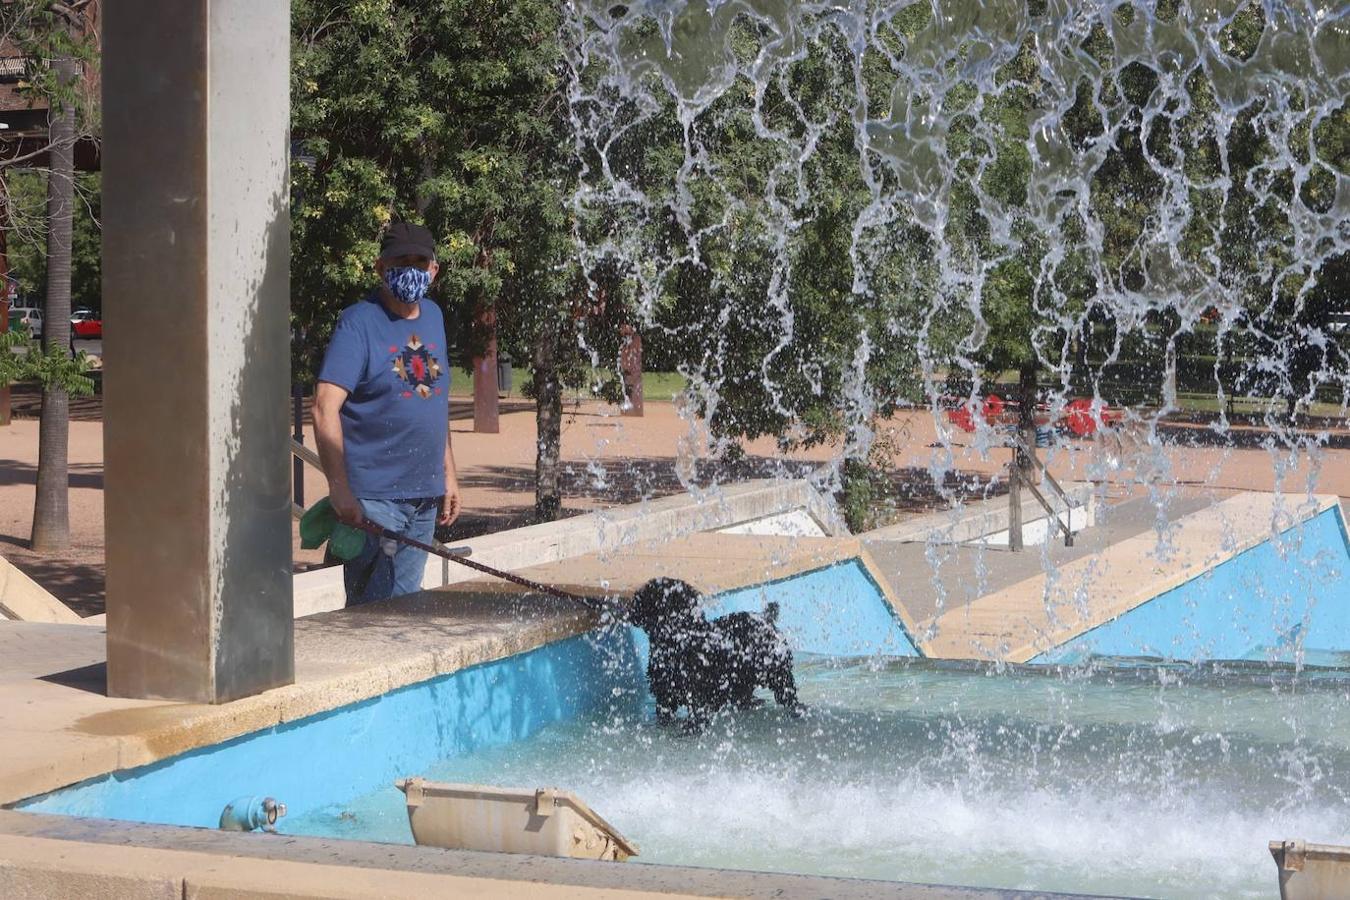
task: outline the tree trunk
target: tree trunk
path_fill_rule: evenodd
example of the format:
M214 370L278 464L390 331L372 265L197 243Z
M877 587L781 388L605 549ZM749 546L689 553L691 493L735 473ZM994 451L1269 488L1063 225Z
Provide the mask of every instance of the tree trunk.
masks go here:
M559 480L562 395L557 369L558 324L554 316L550 316L537 333L533 356L533 383L536 405L537 443L535 516L537 521L553 521L558 518L561 507L560 485Z
M1037 385L1038 367L1035 361L1021 365L1019 372L1019 426L1023 442L1033 454L1036 446L1036 433L1035 410L1037 399Z
M1020 439L1028 454L1036 454L1035 406L1037 399L1037 366L1034 360L1020 366L1018 396L1019 417L1018 430ZM1022 496L1020 488L1022 482L1032 476L1032 467L1019 448L1013 448L1010 466L1009 514L1009 550L1020 551L1024 548L1021 509Z
M496 434L500 431L499 414L498 352L495 309L482 309L475 318L475 327L480 335L483 348L480 355L473 356L473 388L474 432Z
M621 327L621 345L619 357L619 365L625 400L620 412L622 416L642 417L644 413L643 374L643 346L641 336L633 326L626 324Z
M6 230L8 223L5 213L8 201L4 193L4 185L0 183L0 335L9 331L9 292L7 244ZM11 424L11 394L9 384L0 386L0 426L7 426Z
M54 102L49 118L50 162L47 201L48 236L47 243L47 292L43 322L43 350L70 353L71 267L74 202L73 146L75 137L75 114L73 104ZM35 504L31 541L32 550L42 553L58 552L69 546L70 536L68 504L68 457L69 405L67 392L60 386L44 388L39 431L39 449ZM78 75L78 65L75 59L64 57L53 62L60 83L70 85Z

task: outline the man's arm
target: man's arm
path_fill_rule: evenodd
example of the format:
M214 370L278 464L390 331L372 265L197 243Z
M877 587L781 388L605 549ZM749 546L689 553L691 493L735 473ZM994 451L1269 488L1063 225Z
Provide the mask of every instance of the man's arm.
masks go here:
M445 493L438 518L438 525L447 526L453 523L458 517L461 511L461 501L450 433L447 433L445 448Z
M329 485L329 498L340 520L352 524L360 523L363 518L362 508L350 489L346 471L344 445L340 417L340 411L348 396L348 391L334 383L320 381L317 386L313 411L316 440L321 463Z

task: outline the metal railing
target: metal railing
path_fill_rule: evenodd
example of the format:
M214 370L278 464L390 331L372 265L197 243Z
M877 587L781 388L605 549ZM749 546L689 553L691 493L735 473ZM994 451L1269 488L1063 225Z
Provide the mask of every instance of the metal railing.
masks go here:
M1009 470L1010 484L1015 488L1021 486L1027 487L1059 531L1063 533L1066 547L1073 547L1073 532L1071 528L1072 509L1082 507L1081 503L1073 499L1057 482L1036 454L1034 448L1029 448L1019 432L1015 431L1008 435L1008 444L1013 448L1013 457ZM1011 513L1009 525L1009 546L1015 550L1022 547L1021 534L1020 500L1016 500L1019 494L1015 489L1010 492L1010 503L1016 503L1019 507ZM1063 518L1042 493L1037 482L1025 474L1028 469L1039 470L1041 483L1049 486L1050 491L1064 506L1065 514Z
M304 515L303 498L303 465L307 464L323 472L322 465L319 457L316 452L305 446L293 437L290 441L290 448L293 459L297 461L294 471L296 484L292 505L292 514L297 520Z

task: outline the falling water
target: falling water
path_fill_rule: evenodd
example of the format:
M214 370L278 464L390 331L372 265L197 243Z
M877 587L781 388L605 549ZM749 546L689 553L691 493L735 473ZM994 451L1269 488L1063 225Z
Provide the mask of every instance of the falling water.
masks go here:
M1158 483L1175 480L1156 425L1178 407L1178 379L1219 396L1214 432L1228 434L1224 403L1233 393L1264 393L1304 407L1320 399L1343 410L1350 391L1350 364L1326 314L1329 303L1344 310L1350 247L1350 159L1347 154L1350 29L1343 6L1314 3L932 2L787 3L758 0L579 2L570 15L576 50L569 96L583 178L573 201L587 269L617 271L647 329L706 351L688 363L691 421L715 418L735 389L726 354L755 353L770 406L789 421L795 409L787 394L814 390L832 398L843 437L840 458L865 458L878 412L900 403L926 403L938 417L944 395L956 391L973 398L1011 329L1050 383L1052 412L1077 395L1118 406L1121 382L1150 383L1153 403L1127 406L1120 451L1091 461L1097 476L1127 467ZM852 348L813 353L795 294L819 275L801 244L828 215L846 216L848 294L835 315L850 321ZM1327 435L1290 428L1281 406L1266 410L1273 467L1306 457L1317 466ZM931 472L939 485L952 464L949 435L943 429ZM919 383L907 387L886 370L896 356ZM734 328L755 336L736 345L724 336ZM840 142L847 143L851 171L840 172ZM995 443L987 427L978 428L981 448ZM716 301L699 308L699 291Z
M1350 689L1343 672L1296 679L1292 670L1252 666L1190 674L1181 685L1149 667L1062 676L1030 668L999 672L926 661L845 663L816 659L799 666L798 681L810 712L799 721L772 707L721 719L699 737L653 725L650 714L621 699L611 715L550 725L528 740L443 760L424 774L453 782L562 787L576 793L640 847L643 862L1136 896L1271 897L1276 872L1265 847L1273 832L1333 842L1350 830L1345 778L1350 762ZM411 843L402 794L389 787L286 821L287 832Z
M1314 493L1332 434L1296 423L1289 410L1345 417L1350 393L1350 9L1332 2L967 2L724 0L572 0L569 100L581 177L572 205L584 269L629 301L643 329L683 348L689 447L734 456L738 430L780 431L785 443L828 436L839 449L817 482L839 490L845 461L866 459L888 414L901 407L927 408L937 424L928 470L937 492L950 498L958 454L945 413L955 397L976 404L1000 369L1034 370L1051 417L1082 396L1107 437L1088 446L1063 443L1047 451L1083 479L1144 484L1161 511L1185 479L1164 426L1192 393L1214 396L1213 421L1197 432L1214 450L1208 481L1238 440L1227 410L1238 396L1268 397L1257 422L1277 492ZM675 747L668 789L698 793L717 807L731 794L764 811L719 809L723 840L791 844L739 863L823 871L1024 886L1205 894L1229 870L1231 892L1255 889L1264 840L1286 827L1330 840L1347 837L1344 798L1345 734L1320 734L1313 706L1343 716L1344 685L1301 696L1298 671L1233 680L1185 670L1163 675L1145 693L1107 681L1075 686L899 673L876 694L896 702L872 711L887 727L824 725L818 751L797 742L768 761L744 761L783 740L731 735L701 762ZM851 796L866 821L834 863L804 862L808 837L783 822L836 822L835 796ZM940 865L899 864L935 834L954 843ZM1003 440L977 410L972 450L987 454ZM615 798L621 819L661 796L635 787ZM698 861L698 840L648 824ZM807 779L805 806L796 792L816 751L834 760ZM914 712L926 689L948 697L949 706ZM1166 556L1171 534L1160 511L1157 552ZM618 754L602 742L591 761L600 768ZM824 689L823 706L861 707ZM594 791L614 793L609 775L595 776Z

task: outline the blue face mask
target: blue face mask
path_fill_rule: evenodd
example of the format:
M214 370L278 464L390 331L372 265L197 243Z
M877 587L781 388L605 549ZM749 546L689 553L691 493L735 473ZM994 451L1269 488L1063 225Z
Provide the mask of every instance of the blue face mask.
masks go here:
M384 280L395 297L406 304L414 304L425 298L432 279L430 272L411 266L393 267L385 271Z

